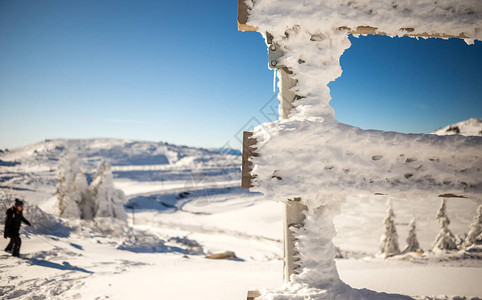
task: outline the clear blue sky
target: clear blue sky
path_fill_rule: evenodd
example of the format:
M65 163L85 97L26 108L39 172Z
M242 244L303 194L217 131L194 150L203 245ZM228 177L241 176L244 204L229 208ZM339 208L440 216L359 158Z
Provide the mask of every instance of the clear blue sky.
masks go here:
M10 148L50 138L114 137L150 140L206 147L222 147L228 140L231 146L237 147L236 137L243 127L273 119L269 112L275 103L272 90L273 72L267 69L267 54L263 39L258 33L237 31L236 19L237 1L33 1L0 1L0 148ZM405 132L429 132L445 125L472 117L482 117L482 42L468 47L462 40L421 40L370 36L352 40L353 45L342 58L343 76L331 84L334 108L339 121L362 127Z

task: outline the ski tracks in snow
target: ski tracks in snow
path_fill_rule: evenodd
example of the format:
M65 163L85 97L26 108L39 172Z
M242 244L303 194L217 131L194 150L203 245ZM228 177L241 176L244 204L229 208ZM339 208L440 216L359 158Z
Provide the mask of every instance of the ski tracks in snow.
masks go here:
M134 267L140 267L148 264L141 262L124 259L119 255L115 257L101 255L108 249L102 249L98 251L93 251L92 255L84 255L83 247L91 248L95 241L89 241L83 245L75 244L66 239L50 238L36 236L25 241L32 248L51 246L49 250L36 251L24 254L17 258L13 257L8 253L0 255L0 299L30 299L34 300L47 299L81 299L81 289L84 285L85 280L92 277L105 276L110 276L123 273ZM111 251L122 251L111 247L108 243L100 247L109 247Z

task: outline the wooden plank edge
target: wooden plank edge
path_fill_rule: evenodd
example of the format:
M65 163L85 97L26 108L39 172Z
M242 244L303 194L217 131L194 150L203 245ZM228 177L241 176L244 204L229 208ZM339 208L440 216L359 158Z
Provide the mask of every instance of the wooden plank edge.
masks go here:
M416 37L429 38L456 38L465 39L470 38L462 32L458 35L452 35L436 33L429 33L425 32L421 33L411 33L415 31L413 28L405 27L399 30L402 36ZM337 28L339 29L337 30L346 31L350 34L371 35L389 35L386 33L378 30L377 28L368 26L359 26L354 30L346 26L342 26Z
M249 8L247 4L246 5L246 0L238 0L238 14L237 16L238 30L243 31L256 31L259 29L258 28L247 24L249 12L248 11Z
M249 14L248 10L248 6L244 0L238 0L238 14L237 18L238 28L239 31L258 31L258 27L247 24ZM428 38L454 38L465 39L470 38L462 32L458 35L453 35L437 33L429 33L425 32L421 33L411 33L415 30L413 28L405 27L399 30L401 36L417 37ZM386 32L378 31L376 27L366 26L359 26L354 30L346 26L340 26L337 30L345 31L349 34L358 35L388 35Z
M253 164L250 160L251 157L257 156L256 149L255 144L256 146L256 139L252 138L253 132L243 132L243 140L242 163L242 167L241 188L248 189L252 187L252 181L253 177L250 172L253 170Z
M438 197L443 198L462 198L466 199L469 197L462 195L458 195L451 193L444 193L446 194L442 194L438 195ZM377 192L373 194L377 196L387 196L390 194L386 194Z
M262 295L261 294L258 290L254 290L252 291L248 291L247 294L247 300L253 300L258 297Z

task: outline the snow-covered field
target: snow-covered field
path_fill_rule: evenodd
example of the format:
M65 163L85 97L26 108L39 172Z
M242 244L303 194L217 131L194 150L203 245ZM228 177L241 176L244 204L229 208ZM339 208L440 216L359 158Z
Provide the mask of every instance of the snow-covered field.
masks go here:
M247 290L281 287L283 263L282 236L283 204L267 200L260 194L239 189L240 156L224 154L214 151L160 143L105 139L86 140L52 140L0 153L0 186L3 192L12 190L15 196L24 198L27 203L25 217L34 224L33 228L23 227L21 258L13 258L7 253L0 254L0 298L5 299L172 299L245 299ZM342 214L335 219L337 234L335 242L344 257L336 260L341 278L355 288L368 288L376 291L422 297L439 295L482 296L482 263L480 259L469 259L454 252L449 255L402 256L385 260L375 256L383 230L386 196L351 196L342 206ZM128 208L128 226L116 223L115 219L87 221L59 219L57 199L54 195L57 183L59 158L69 152L77 153L81 167L91 181L97 165L102 159L111 164L116 187L122 189L134 210L134 215ZM417 216L417 233L422 249L429 249L440 229L435 217L441 198L429 199L406 199L394 201L393 206L400 244L403 249L408 232L408 223L413 216ZM451 220L450 228L455 235L467 233L478 203L464 199L448 199L447 212ZM237 257L218 260L205 258L209 254L233 251ZM0 247L5 247L7 240L1 239ZM7 204L2 199L3 211Z

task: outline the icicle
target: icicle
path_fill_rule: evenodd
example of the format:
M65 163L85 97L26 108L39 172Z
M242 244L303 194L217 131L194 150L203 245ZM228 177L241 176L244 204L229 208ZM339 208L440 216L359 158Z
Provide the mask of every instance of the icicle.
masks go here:
M276 90L276 83L277 73L277 69L274 69L273 75L274 73L273 80L273 91L275 94Z

